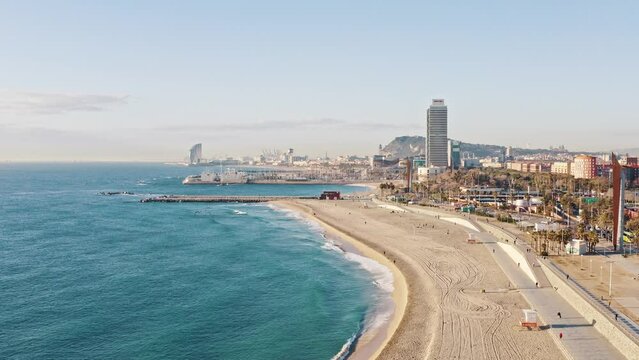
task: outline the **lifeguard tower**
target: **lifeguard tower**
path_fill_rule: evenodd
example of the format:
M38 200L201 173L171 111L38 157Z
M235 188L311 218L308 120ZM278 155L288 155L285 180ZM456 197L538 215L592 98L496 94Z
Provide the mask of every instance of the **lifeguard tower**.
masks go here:
M477 242L476 238L474 237L472 233L469 233L468 236L467 243L470 244L476 244Z
M527 328L529 330L534 329L538 329L539 327L537 320L537 313L535 310L529 309L523 309L522 311L524 316L520 321L520 325L523 327Z

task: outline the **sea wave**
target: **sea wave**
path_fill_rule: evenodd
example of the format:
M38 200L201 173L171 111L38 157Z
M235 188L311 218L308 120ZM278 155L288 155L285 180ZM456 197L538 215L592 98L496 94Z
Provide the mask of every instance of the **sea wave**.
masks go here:
M392 272L389 268L375 260L351 251L347 251L341 243L340 238L333 238L327 235L324 229L319 222L313 220L305 217L295 210L286 209L272 204L264 204L264 205L287 216L303 222L313 231L320 233L325 240L321 247L326 250L338 252L343 255L346 260L357 264L371 275L373 280L372 282L381 294L380 299L373 312L368 314L367 319L359 332L352 337L344 346L350 349L354 346L353 341L356 341L365 332L385 325L392 317L394 310L393 301L391 295L394 290L394 277ZM339 357L344 348L332 359L346 359L350 353L348 351L344 357Z
M331 358L331 360L343 360L348 358L348 357L352 352L353 345L354 345L360 334L360 332L356 332L358 333L353 334L342 347L338 353Z

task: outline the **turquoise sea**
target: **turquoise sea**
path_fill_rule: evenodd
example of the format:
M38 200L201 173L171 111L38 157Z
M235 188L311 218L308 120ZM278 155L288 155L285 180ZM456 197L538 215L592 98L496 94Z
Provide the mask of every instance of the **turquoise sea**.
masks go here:
M0 164L0 358L21 359L331 359L365 326L384 293L376 286L375 271L356 255L343 253L322 236L320 228L290 213L262 204L139 203L141 197L158 194L318 195L322 190L356 191L360 188L346 186L282 185L184 186L180 183L185 176L203 170L160 164ZM130 191L136 195L100 196L100 191ZM233 210L245 211L247 215L236 215Z

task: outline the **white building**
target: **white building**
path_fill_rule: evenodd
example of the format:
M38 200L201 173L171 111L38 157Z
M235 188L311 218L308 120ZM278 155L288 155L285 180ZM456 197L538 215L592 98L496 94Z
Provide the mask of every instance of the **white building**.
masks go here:
M190 165L194 165L199 164L202 160L202 145L203 144L199 143L192 146L189 151L189 163Z
M556 174L563 174L570 175L572 172L572 166L571 162L554 162L551 166L551 173Z
M447 168L445 166L433 167L435 166L431 167L419 167L417 170L418 177L418 181L422 182L423 181L427 181L429 177L434 176L441 174L445 172Z
M447 122L447 107L443 99L433 99L431 105L427 111L427 125L426 150L427 166L442 166L446 167L448 164L448 145Z
M574 239L565 245L565 250L567 254L576 255L582 255L586 253L587 249L587 245L585 241L586 240Z

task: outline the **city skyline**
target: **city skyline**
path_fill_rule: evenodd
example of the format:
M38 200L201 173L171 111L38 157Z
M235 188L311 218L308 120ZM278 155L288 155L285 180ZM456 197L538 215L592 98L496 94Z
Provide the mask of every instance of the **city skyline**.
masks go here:
M0 43L7 51L0 61L5 71L0 86L0 161L134 160L181 161L187 148L196 143L206 144L207 155L236 156L260 153L262 149L293 147L310 155L375 154L377 145L402 135L426 135L424 110L433 98L444 98L451 109L447 137L465 142L536 148L563 145L573 151L604 151L638 147L639 123L633 107L634 86L639 78L634 66L639 58L634 20L639 4L620 1L617 7L595 2L515 4L495 1L478 4L343 4L331 1L320 4L299 4L294 2L213 4L192 2L178 5L156 2L87 4L26 1L0 4Z

